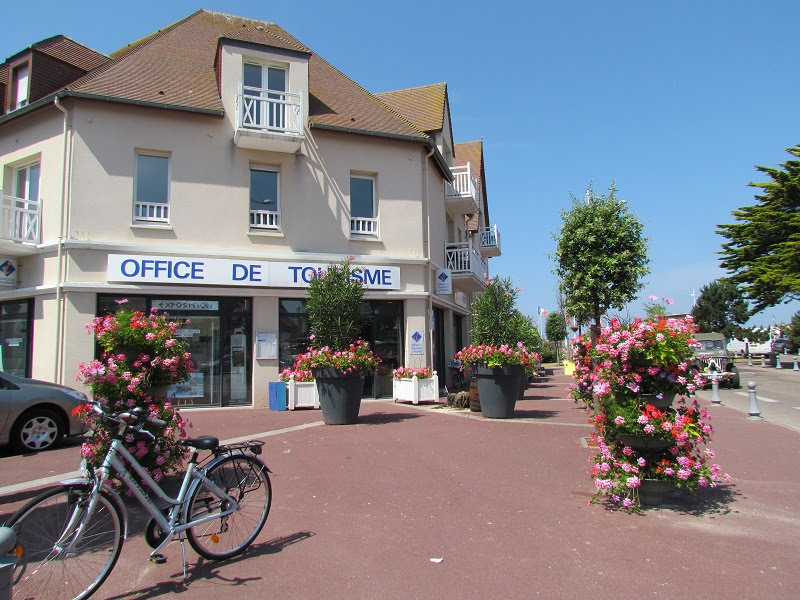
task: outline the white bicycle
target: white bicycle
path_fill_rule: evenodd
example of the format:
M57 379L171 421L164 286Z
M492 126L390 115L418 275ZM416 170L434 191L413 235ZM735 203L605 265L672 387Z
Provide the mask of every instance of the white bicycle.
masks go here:
M13 578L13 597L47 600L88 598L98 589L114 568L127 534L127 511L117 492L110 487L108 480L113 470L151 516L144 537L153 550L149 558L158 564L166 560L160 552L177 536L181 543L184 581L186 577L186 538L199 555L214 560L230 558L244 551L262 530L271 507L271 486L268 467L259 458L264 442L256 440L221 446L217 438L209 436L181 440L181 444L193 449L177 498L172 498L155 482L121 441L128 432L154 440L155 436L143 428L146 424L163 428L164 421L147 417L139 410L114 414L105 413L99 404L93 402L93 409L103 421L116 424L117 430L101 467L90 471L86 478L67 481L39 495L14 514L6 524L16 530L17 544L14 551L18 558ZM212 452L207 459L198 463L199 450Z

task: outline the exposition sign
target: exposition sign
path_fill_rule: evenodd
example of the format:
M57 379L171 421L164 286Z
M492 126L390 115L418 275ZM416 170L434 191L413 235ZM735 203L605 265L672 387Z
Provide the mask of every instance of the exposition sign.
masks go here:
M328 264L312 263L252 261L239 259L136 255L109 254L107 262L107 278L108 282L145 283L159 283L177 285L209 285L258 287L305 288L316 277L327 268ZM401 288L399 267L367 265L353 265L354 272L352 277L363 282L367 289L396 290Z

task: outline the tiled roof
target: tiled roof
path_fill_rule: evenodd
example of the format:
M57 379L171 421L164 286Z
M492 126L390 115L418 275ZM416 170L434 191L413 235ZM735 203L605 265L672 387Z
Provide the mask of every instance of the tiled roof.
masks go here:
M33 45L32 48L50 56L72 65L87 72L97 68L110 61L109 57L70 39L62 35L58 35Z
M428 132L439 131L443 130L444 113L447 97L447 90L446 83L438 83L429 85L393 91L384 92L375 94L388 105L422 130Z
M112 54L113 61L66 87L78 93L194 109L223 111L216 77L215 62L220 39L248 42L300 52L309 53L310 124L365 132L423 138L425 134L352 81L274 23L250 19L205 10L201 10Z
M477 182L480 189L481 202L479 206L480 214L474 214L468 223L468 229L475 230L481 226L489 224L488 206L488 202L484 170L483 149L483 144L482 140L468 142L456 143L454 150L454 158L453 162L454 166L466 166L469 162L471 171Z

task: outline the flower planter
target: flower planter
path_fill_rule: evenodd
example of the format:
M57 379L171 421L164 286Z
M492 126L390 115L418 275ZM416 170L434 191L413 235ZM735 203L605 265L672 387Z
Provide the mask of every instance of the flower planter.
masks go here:
M641 394L639 398L643 404L649 404L660 410L667 409L671 407L676 396L676 392L666 392L662 394L662 398L658 398L656 394L652 393L648 394Z
M299 408L307 408L320 409L319 395L315 381L305 382L300 382L296 381L291 377L287 383L287 409L292 410Z
M654 479L643 479L640 484L638 490L640 504L644 506L657 506L663 504L666 498L678 489L674 482Z
M638 450L664 450L675 445L674 440L668 440L646 435L619 434L617 438L619 442Z
M393 377L393 397L395 401L409 401L416 405L421 401L437 401L439 397L438 378L437 374L434 370L432 377L421 379L417 377L398 379Z
M312 368L315 379L324 423L331 425L337 425L356 424L359 412L364 383L364 377L357 373L351 373L345 374L341 371L333 367Z
M478 381L478 391L483 415L488 418L512 418L514 414L514 409L520 390L520 379L524 373L524 368L520 365L508 365L492 368L482 364L477 364L475 370L474 376Z
M470 382L469 397L469 408L471 412L481 412L481 408L478 387L478 380L473 377Z

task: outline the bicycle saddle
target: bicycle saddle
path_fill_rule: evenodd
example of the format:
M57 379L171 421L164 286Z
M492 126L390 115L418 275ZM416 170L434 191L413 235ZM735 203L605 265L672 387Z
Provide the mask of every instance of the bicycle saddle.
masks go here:
M179 441L180 445L189 446L201 450L215 450L219 445L219 438L212 436L202 436L195 438L187 438Z

